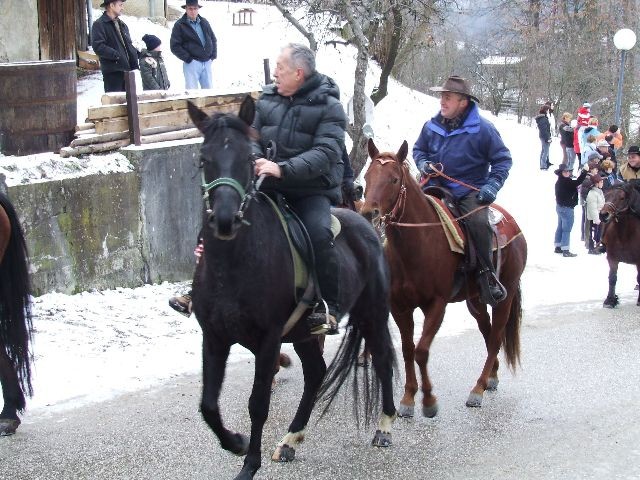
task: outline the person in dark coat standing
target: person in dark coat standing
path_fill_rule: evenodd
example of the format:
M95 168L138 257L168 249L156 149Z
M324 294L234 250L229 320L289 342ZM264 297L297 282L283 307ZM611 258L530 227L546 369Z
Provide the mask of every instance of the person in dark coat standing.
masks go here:
M549 110L549 106L545 104L540 108L539 113L535 118L539 132L539 137L541 141L540 168L542 170L547 170L552 164L549 160L549 148L552 141L550 123L548 115Z
M558 218L558 222L554 240L555 252L561 254L565 257L573 257L578 256L574 253L570 252L570 235L574 222L574 209L578 203L578 188L586 178L588 173L588 163L585 163L581 173L576 179L571 179L571 171L566 164L561 164L559 168L554 172L558 177L555 185L556 211Z
M124 10L124 0L106 0L99 6L105 8L103 15L94 22L91 33L92 37L91 44L94 51L99 57L105 92L125 92L125 85L124 72L138 69L138 51L133 46L127 25L119 18Z
M146 34L141 38L145 42L146 48L141 51L140 56L140 71L144 90L169 90L170 84L161 50L161 40L156 36L150 34Z
M282 193L290 206L300 218L308 231L315 253L317 278L322 296L328 307L328 316L321 303L307 319L312 334L320 334L334 329L342 313L339 304L339 265L331 230L330 206L341 201L341 186L343 174L342 153L347 118L339 99L339 89L332 79L316 71L314 52L300 44L289 44L281 50L274 72L275 84L265 86L256 106L256 114L253 126L259 134L259 140L254 142L252 148L255 159L255 172L257 176L266 175L260 189Z
M177 57L184 62L183 67L186 89L193 89L202 88L207 89L212 88L212 61L217 58L217 40L209 22L203 17L199 15L199 10L202 6L195 0L187 0L182 7L187 11L173 26L170 42L171 52Z
M441 92L440 112L425 123L413 149L413 158L419 170L429 176L430 180L427 184L441 186L451 191L462 214L474 212L465 219L467 230L475 245L478 261L477 278L481 294L481 301L493 307L506 298L506 290L496 277L493 263L492 242L493 231L489 223L487 206L493 202L508 176L512 163L511 155L493 124L481 116L477 105L478 99L472 95L470 85L463 77L450 76L442 87L431 87L432 91ZM436 174L441 169L446 175L465 184L448 180Z

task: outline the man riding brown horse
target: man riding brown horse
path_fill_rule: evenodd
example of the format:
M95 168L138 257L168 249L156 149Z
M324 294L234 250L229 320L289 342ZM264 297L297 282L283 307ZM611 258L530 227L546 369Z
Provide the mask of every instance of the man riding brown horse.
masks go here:
M429 179L425 186L441 186L452 193L462 216L468 214L465 219L468 235L475 246L478 263L476 272L483 302L494 307L506 297L506 291L496 276L492 260L492 230L489 224L487 206L493 202L508 176L512 163L511 155L494 125L479 114L478 99L472 95L469 83L461 77L451 75L441 87L432 87L432 91L441 92L440 112L425 123L413 149L414 160L419 170L427 175Z

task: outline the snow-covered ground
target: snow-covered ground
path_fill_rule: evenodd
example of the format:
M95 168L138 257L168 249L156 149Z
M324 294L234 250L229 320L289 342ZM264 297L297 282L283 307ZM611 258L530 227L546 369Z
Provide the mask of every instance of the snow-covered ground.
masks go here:
M199 372L201 339L195 318L188 319L172 311L167 304L168 297L185 288L186 284L164 284L131 289L87 292L71 296L52 293L35 298L34 383L35 396L29 403L26 418L105 399L122 392L143 388L182 374ZM537 130L484 112L497 126L513 155L514 165L510 176L497 201L507 207L518 221L527 239L529 247L528 265L523 278L525 323L534 324L538 315L560 304L565 312L600 308L607 289L607 265L604 257L587 255L579 240L579 225L575 224L571 248L580 255L575 258L565 258L553 253L553 236L556 225L554 190L555 174L538 169L539 143ZM218 57L213 66L215 89L221 93L259 90L263 79L262 58L270 58L272 67L281 46L289 42L304 42L304 38L271 7L254 4L253 27L232 27L232 15L240 7L235 3L203 2L202 15L210 20L218 38ZM405 138L412 145L425 121L439 110L437 99L408 89L391 80L388 95L375 109L375 140L381 150L397 150ZM63 161L54 153L25 157L0 157L0 173L6 174L8 185L80 174L131 168L121 155L115 154ZM318 70L333 77L340 84L345 105L352 94L356 51L351 47L322 46L317 55ZM162 38L172 89L184 89L181 64L168 50L171 24L165 28L143 19L124 17L136 42L147 32ZM100 104L102 83L99 73L83 79L79 85L79 122L83 122L88 106ZM451 305L439 336L452 335L477 326L463 305ZM619 274L618 288L622 303L635 303L635 268L622 264ZM231 361L245 360L252 355L238 347L232 350ZM373 89L379 69L373 64L368 73L367 90ZM559 164L560 148L555 139L551 149L551 162ZM170 4L180 6L182 1L170 0Z

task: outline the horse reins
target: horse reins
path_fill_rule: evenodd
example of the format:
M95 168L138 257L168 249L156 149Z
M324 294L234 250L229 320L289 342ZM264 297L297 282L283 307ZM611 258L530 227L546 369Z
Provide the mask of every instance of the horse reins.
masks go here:
M380 218L380 224L404 227L424 227L441 226L442 222L410 223L405 223L392 220L394 218L399 219L403 216L406 199L406 190L407 192L405 177L406 179L405 167L393 158L383 158L379 157L375 159L382 165L391 162L397 163L401 171L401 185L399 194L396 202L390 212ZM479 189L460 181L446 175L440 170L436 170L437 174L433 176L441 176L449 180L472 189L479 192ZM458 217L452 217L453 221L457 222L489 206L480 206Z

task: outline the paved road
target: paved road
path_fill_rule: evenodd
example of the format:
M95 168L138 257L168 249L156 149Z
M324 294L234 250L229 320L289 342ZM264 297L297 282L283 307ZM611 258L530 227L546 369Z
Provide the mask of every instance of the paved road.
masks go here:
M325 479L329 480L400 479L640 479L640 308L628 300L616 311L595 308L579 313L572 304L526 313L522 333L522 367L515 376L503 370L498 392L486 394L482 409L468 409L463 405L484 360L482 339L477 331L437 339L432 353L432 376L441 411L436 419L399 419L394 426L394 446L383 451L369 447L373 429L356 430L346 398L338 402L329 418L308 429L308 437L291 465L272 464L269 460L271 449L285 432L301 391L299 364L282 374L272 400L272 413L265 427L263 465L257 479ZM0 439L0 478L16 480L51 479L232 479L241 468L241 459L222 451L197 412L200 393L198 377L179 377L155 389L121 396L110 401L56 414L28 417L15 436ZM222 408L229 427L248 432L246 406L253 369L252 363L236 363L228 369ZM396 399L400 397L401 387L398 383Z

